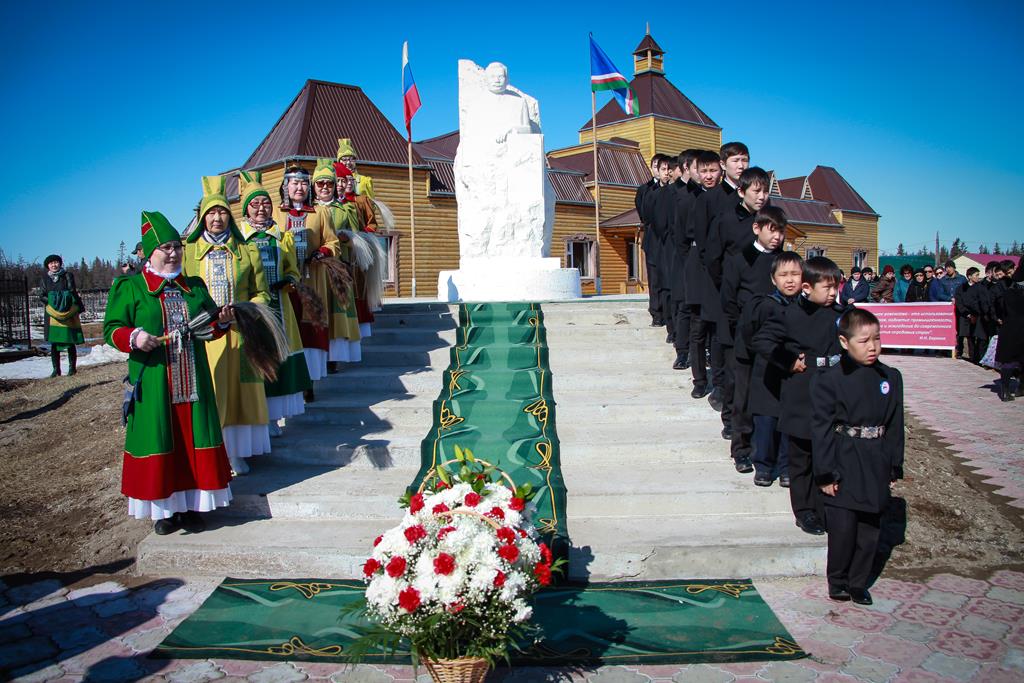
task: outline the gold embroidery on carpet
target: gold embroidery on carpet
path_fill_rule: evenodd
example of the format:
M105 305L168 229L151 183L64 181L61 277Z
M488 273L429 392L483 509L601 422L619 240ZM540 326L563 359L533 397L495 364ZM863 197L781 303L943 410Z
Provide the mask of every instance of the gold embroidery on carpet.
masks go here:
M695 584L687 586L687 594L696 595L710 590L719 592L730 596L734 598L739 598L744 591L754 588L752 583L724 583L726 584L713 585Z
M464 421L464 418L457 415L447 407L447 402L442 402L440 414L440 421L442 430L446 430Z
M285 581L272 584L268 589L274 592L284 590L293 589L298 591L307 599L311 599L317 594L331 590L334 586L333 584L316 582L310 583L299 583Z
M463 370L459 369L451 372L451 376L449 384L450 397L454 391L463 389L459 382L459 381L467 372Z
M522 411L537 418L542 424L546 426L548 419L548 406L546 400L542 397L527 406Z
M795 642L780 636L776 636L773 645L767 647L766 652L777 655L788 656L803 654L802 648Z

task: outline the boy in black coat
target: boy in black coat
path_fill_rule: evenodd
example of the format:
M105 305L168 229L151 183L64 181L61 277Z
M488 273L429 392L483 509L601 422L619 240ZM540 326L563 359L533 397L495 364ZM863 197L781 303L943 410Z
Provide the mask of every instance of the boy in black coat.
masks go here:
M814 257L804 262L800 296L794 304L769 317L753 337L752 348L786 373L781 389L779 430L788 436L788 461L791 503L798 527L810 534L821 535L826 531L821 518L821 502L813 482L811 433L808 417L811 413L810 388L811 377L839 363L840 346L837 333L837 322L842 311L835 304L840 273L837 264L824 257Z
M748 353L752 358L752 365L748 406L753 422L753 448L754 484L760 486L770 486L778 476L781 487L788 488L790 484L788 469L788 441L778 432L779 404L784 371L768 361L767 357L752 352L749 341L771 315L781 315L781 309L795 302L801 290L803 260L796 252L782 252L773 257L771 278L775 289L769 294L756 295L744 308L737 328L741 337L745 338Z
M657 152L651 159L650 167L652 179L638 187L635 194L635 206L643 231L641 246L644 253L647 265L647 279L649 298L649 312L652 318L652 326L660 326L662 319L657 294L652 284L652 278L656 278L656 274L652 273L650 253L652 248L650 242L653 234L646 213L650 205L648 196L660 186L660 166L664 156Z
M693 382L692 398L699 399L707 396L710 390L708 384L706 358L710 343L710 329L700 313L704 288L712 286L710 279L700 260L699 253L706 239L706 230L698 231L694 213L701 198L718 187L722 173L721 161L717 153L705 150L698 153L696 164L700 189L696 194L686 221L684 239L690 240L690 249L686 260L684 273L686 302L690 310L690 339L688 356L692 370Z
M754 239L739 251L726 257L721 289L721 298L724 320L722 340L726 364L732 371L734 392L732 397L726 397L725 405L731 405L731 424L732 428L731 453L737 471L744 474L754 470L750 460L753 423L747 404L753 361L747 349L747 341L738 326L742 311L755 295L769 293L772 288L772 268L775 255L780 252L785 236L787 217L781 209L774 207L762 207L753 215L751 228ZM739 206L745 210L749 188Z
M698 180L697 161L699 150L689 149L680 154L679 162L685 187L677 191L675 209L672 226L672 258L670 266L670 294L673 306L674 345L677 354L672 369L685 370L689 367L690 324L691 311L686 299L686 264L693 238L687 234L686 229L689 216L698 194L703 192Z
M722 183L698 197L692 213L694 225L693 231L697 245L699 259L705 271L708 270L708 249L710 245L710 231L713 219L719 215L734 208L740 201L738 190L740 177L749 165L749 151L745 144L738 142L730 142L722 146L719 155L724 178ZM726 419L722 396L725 385L731 383L731 377L727 376L722 349L719 342L717 326L722 316L718 286L709 275L704 279L701 289L701 317L706 323L709 343L712 377L715 389L709 397L709 402L717 410L722 411L726 427L723 431L723 438L731 438L731 429Z
M870 311L853 308L844 313L839 324L839 338L844 351L839 364L813 376L810 389L814 481L824 495L828 533L827 579L830 599L841 601L852 600L857 604L870 605L872 600L867 588L879 539L880 517L888 502L891 485L903 477L904 447L903 381L899 371L877 361L881 350L879 321Z
M657 290L659 305L663 315L663 320L667 329L666 343L674 343L675 329L673 321L675 308L671 296L673 253L675 246L673 227L675 218L677 197L680 191L685 190L686 185L682 178L683 172L677 157L666 157L669 170L669 179L667 184L654 192L652 203L652 225L658 262L656 268L659 280Z
M956 324L957 338L955 355L959 359L963 359L967 355L973 355L972 329L974 322L971 310L967 304L971 298L968 293L970 288L980 280L980 270L975 267L969 267L966 272L966 278L964 282L955 292L953 298L956 316Z

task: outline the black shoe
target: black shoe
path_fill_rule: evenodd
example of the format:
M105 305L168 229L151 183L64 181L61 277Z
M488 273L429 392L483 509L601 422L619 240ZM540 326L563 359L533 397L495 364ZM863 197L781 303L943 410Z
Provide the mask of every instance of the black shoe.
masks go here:
M728 441L731 441L733 435L733 431L731 425L725 425L722 430L721 434L722 438Z
M305 403L311 403L315 401L315 397L314 390L311 388L305 390L303 395Z
M694 386L691 392L691 397L695 399L699 399L703 398L708 394L708 390L706 386Z
M181 528L190 533L199 533L206 529L206 525L200 514L194 511L190 511L181 514L180 520Z
M849 597L855 604L862 605L872 605L873 603L872 597L867 589L849 588Z
M666 337L666 343L670 344L674 344L675 342L675 336L673 332L669 332Z
M167 535L176 531L181 528L181 517L180 513L174 513L170 518L162 519L155 522L154 527L154 532L158 535Z
M749 457L743 456L734 459L734 466L737 472L744 474L752 472L754 469ZM768 486L771 483L770 480Z
M998 394L1001 401L1006 402L1010 402L1015 400L1014 394L1007 383L1001 383Z
M715 411L719 412L723 411L724 403L721 397L721 392L717 388L712 390L708 397L708 402Z
M335 374L339 372L340 368L340 362L328 362L327 366L327 370L328 374Z
M672 368L678 370L684 370L689 369L690 365L686 354L678 354L673 364Z
M661 320L655 319L653 319L651 323L651 327L664 327L665 323Z
M773 483L773 478L769 475L761 473L755 473L753 481L756 486L765 487L770 487ZM738 463L737 468L738 470Z
M796 519L796 525L806 533L813 535L824 535L826 530L815 512L807 512Z
M830 589L829 590L829 599L839 602L851 601L851 593L845 588Z
M790 488L790 477L787 475L779 475L779 486L783 488Z

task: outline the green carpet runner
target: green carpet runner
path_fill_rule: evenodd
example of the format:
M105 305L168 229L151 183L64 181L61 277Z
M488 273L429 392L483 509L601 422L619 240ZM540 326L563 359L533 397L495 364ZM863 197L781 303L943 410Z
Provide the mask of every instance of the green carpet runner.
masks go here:
M535 666L763 661L794 659L806 656L748 580L732 581L677 581L596 583L585 586L560 586L542 590L534 598L535 619L544 627L544 642L511 657L516 666ZM342 608L363 596L362 581L300 580L277 581L226 579L197 611L188 618L151 655L160 658L219 658L346 663L346 647L358 637L360 624ZM408 652L399 652L389 659L380 654L365 657L367 663L409 664Z
M568 557L568 540L566 529L566 493L560 469L559 446L555 426L555 406L542 310L538 304L522 303L460 304L456 344L450 351L450 364L444 375L442 391L433 404L433 426L421 446L421 468L413 484L414 489L431 468L453 458L455 445L471 449L475 456L489 462L508 474L519 486L530 482L537 491L535 524L556 557Z

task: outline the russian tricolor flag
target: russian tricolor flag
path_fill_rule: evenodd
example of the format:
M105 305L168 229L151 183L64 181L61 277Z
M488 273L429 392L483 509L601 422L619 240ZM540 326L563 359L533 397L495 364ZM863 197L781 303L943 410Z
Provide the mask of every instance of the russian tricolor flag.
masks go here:
M411 122L421 105L420 97L413 76L408 56L408 42L403 42L402 63L403 85L403 100L405 120L405 124L411 141Z

